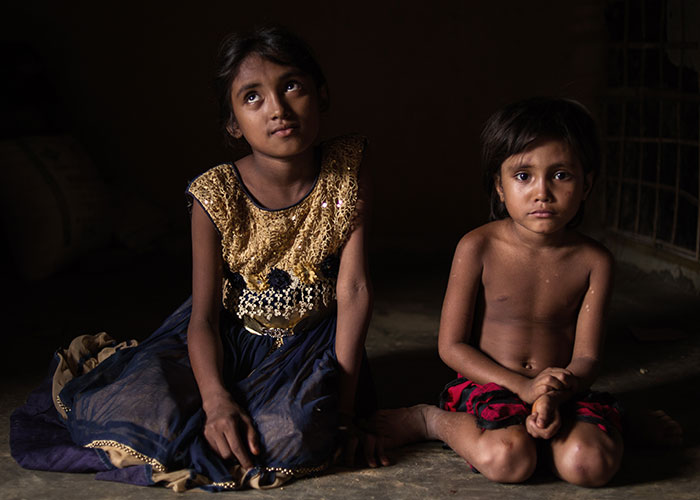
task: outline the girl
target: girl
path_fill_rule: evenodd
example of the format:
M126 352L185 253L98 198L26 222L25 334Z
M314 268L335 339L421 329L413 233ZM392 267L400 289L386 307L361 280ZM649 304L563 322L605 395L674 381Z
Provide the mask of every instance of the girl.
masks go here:
M596 377L602 352L604 319L610 295L613 261L605 247L572 229L581 216L600 161L596 127L588 112L578 103L561 99L536 98L509 105L491 117L482 135L485 177L491 196L492 222L465 235L456 249L442 312L439 335L439 353L444 362L461 375L444 389L439 408L426 405L382 414L379 422L391 445L422 438L443 440L487 478L501 482L522 482L532 475L539 457L545 457L560 478L582 486L599 486L607 483L618 470L623 451L619 411L610 396L591 393L589 389Z
M46 391L33 394L27 405L13 414L12 453L22 466L53 470L99 470L104 478L143 484L161 483L179 491L195 486L214 491L250 487L262 488L278 486L290 479L327 468L340 438L348 440L350 453L354 450L353 415L372 410L363 391L363 346L370 314L371 298L365 251L367 207L365 175L359 173L366 145L362 137L341 137L316 146L321 112L328 104L328 90L322 71L303 42L281 28L267 27L245 36L231 36L223 43L218 81L223 126L228 137L247 141L251 153L234 163L219 165L196 178L187 188L192 213L193 295L143 344L116 344L104 334L76 339L69 349L58 352L51 399L57 407L48 409ZM36 449L46 435L30 435L41 414L48 415L57 438L64 442L64 458ZM377 465L372 444L366 448L368 463ZM389 463L379 451L379 462Z

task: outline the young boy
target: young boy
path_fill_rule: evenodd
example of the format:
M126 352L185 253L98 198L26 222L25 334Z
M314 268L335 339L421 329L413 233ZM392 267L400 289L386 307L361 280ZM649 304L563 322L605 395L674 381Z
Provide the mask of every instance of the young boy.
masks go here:
M492 222L465 235L457 246L442 311L439 335L439 352L443 361L461 375L443 390L440 408L424 405L379 415L395 425L379 425L390 446L422 438L442 440L487 478L501 482L522 482L534 472L538 458L548 460L558 477L581 486L602 486L618 471L623 451L619 413L610 396L591 393L589 389L596 377L604 339L604 321L611 290L613 258L603 246L571 228L579 221L601 159L595 124L585 108L572 100L537 98L511 104L490 118L482 135L486 180L491 196Z

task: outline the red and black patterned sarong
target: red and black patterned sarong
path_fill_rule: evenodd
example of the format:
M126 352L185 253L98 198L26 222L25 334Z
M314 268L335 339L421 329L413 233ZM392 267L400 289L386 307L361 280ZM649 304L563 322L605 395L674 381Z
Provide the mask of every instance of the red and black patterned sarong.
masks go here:
M531 405L523 401L514 393L494 382L481 385L460 376L445 386L440 397L440 409L456 412L466 412L476 417L478 427L485 430L497 429L524 423L525 419L531 412ZM575 420L592 423L605 432L609 432L612 427L622 432L622 414L619 404L610 394L602 392L590 392L577 395L561 406L560 410L563 418L570 414Z

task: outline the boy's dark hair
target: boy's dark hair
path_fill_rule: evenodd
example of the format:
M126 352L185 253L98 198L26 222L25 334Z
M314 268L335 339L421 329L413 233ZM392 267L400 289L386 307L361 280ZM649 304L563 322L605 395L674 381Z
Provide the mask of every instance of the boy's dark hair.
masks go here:
M516 102L506 106L491 116L486 123L481 135L485 186L490 197L490 220L502 219L509 216L504 203L500 199L495 188L495 178L500 172L501 166L508 157L524 152L535 140L543 138L561 140L567 143L583 168L584 175L591 173L596 177L600 166L601 154L597 127L592 117L586 108L578 102L570 99L543 97L537 97ZM567 226L574 227L580 223L583 217L583 202L578 212Z
M233 81L237 75L240 65L247 56L254 54L280 65L295 67L311 76L319 90L326 85L326 79L310 48L303 40L279 25L267 25L258 28L248 33L233 33L227 36L222 43L219 53L219 68L216 78L216 85L219 102L220 124L227 139L231 144L232 138L229 131L234 118L231 100L231 89ZM323 94L327 97L321 101L321 110L325 110L328 106L327 91Z

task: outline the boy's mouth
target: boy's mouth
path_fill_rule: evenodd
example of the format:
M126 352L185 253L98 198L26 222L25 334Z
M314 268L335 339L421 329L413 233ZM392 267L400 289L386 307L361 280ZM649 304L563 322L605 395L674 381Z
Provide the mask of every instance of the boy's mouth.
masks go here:
M551 217L555 215L554 211L550 210L540 209L533 211L529 214L537 218L547 218Z

